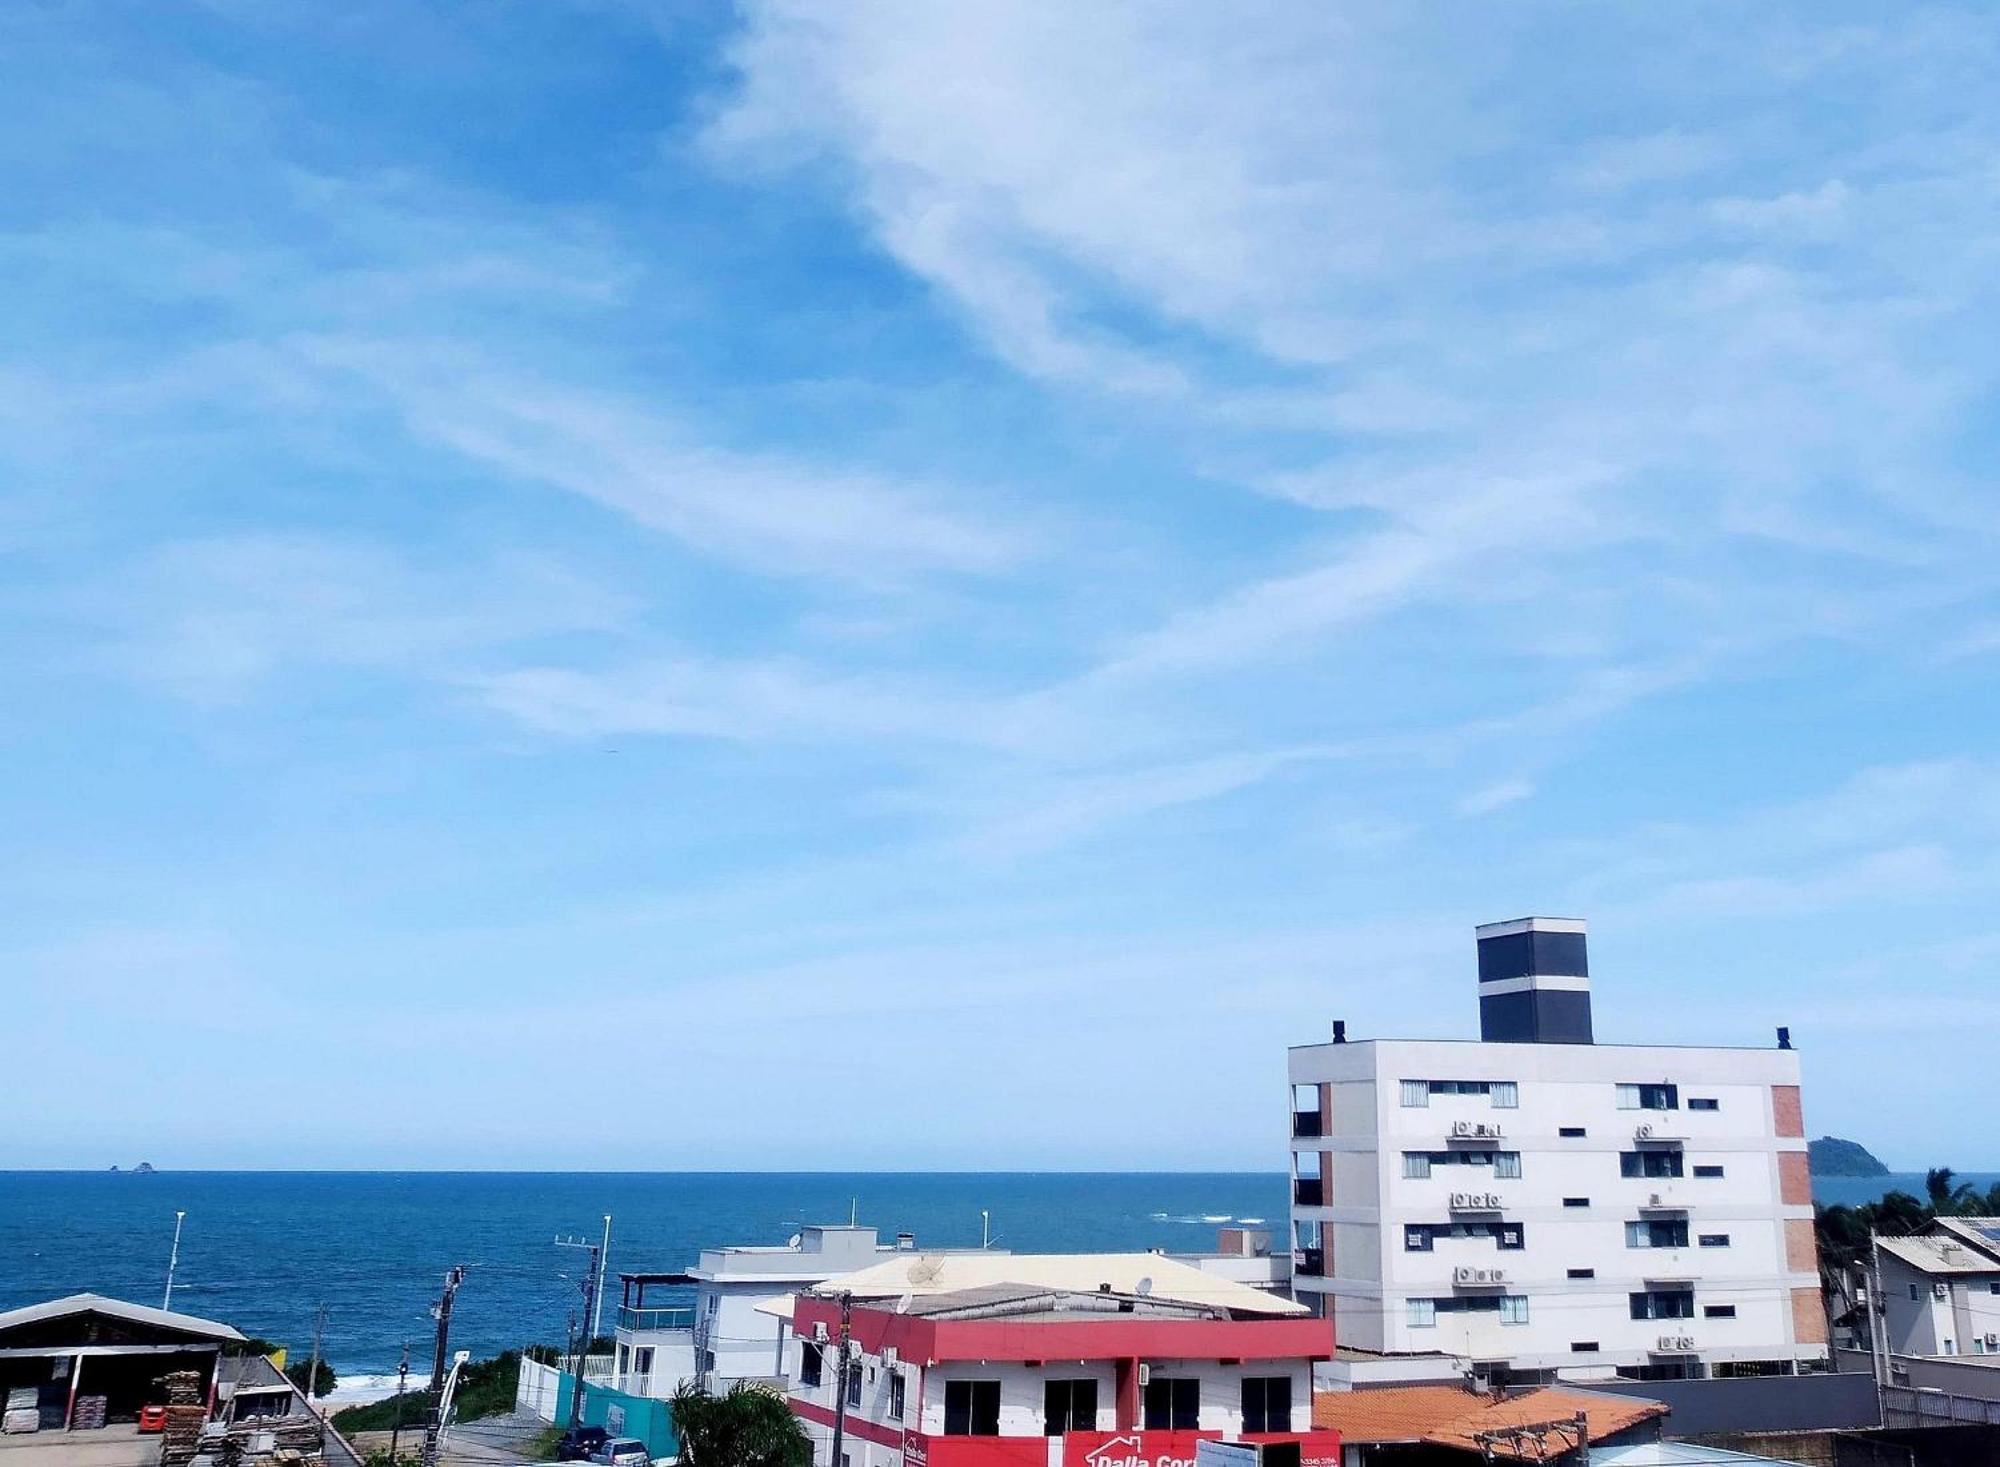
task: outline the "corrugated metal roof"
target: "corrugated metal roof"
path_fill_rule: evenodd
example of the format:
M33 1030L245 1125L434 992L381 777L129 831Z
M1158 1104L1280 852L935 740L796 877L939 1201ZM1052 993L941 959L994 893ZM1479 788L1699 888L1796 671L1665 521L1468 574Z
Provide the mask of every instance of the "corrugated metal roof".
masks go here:
M80 1293L63 1298L0 1313L0 1333L22 1326L75 1315L93 1313L221 1341L243 1341L246 1337L231 1326L189 1315L130 1303L90 1293Z
M1208 1305L1239 1313L1295 1316L1310 1313L1304 1306L1159 1254L1075 1254L907 1253L866 1269L827 1280L816 1292L850 1292L859 1298L876 1299L934 1295L1004 1285L1093 1294L1107 1284L1114 1294L1146 1295L1161 1300Z
M1875 1241L1882 1252L1926 1274L2000 1274L2000 1261L1976 1250L1954 1237L1933 1234L1916 1236L1880 1237Z
M1346 1441L1359 1444L1431 1442L1476 1451L1475 1432L1564 1421L1583 1413L1593 1441L1621 1432L1646 1419L1666 1414L1667 1406L1655 1401L1551 1388L1538 1389L1499 1401L1457 1386L1431 1385L1314 1393L1312 1422L1316 1428L1338 1430Z

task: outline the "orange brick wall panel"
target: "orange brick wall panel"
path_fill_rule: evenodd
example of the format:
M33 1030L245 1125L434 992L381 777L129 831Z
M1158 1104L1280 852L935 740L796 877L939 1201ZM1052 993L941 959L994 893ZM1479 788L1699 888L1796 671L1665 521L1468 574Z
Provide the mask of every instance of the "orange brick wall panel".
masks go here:
M1323 1205L1334 1206L1334 1153L1323 1151L1320 1155L1323 1196Z
M1778 1158L1779 1167L1780 1201L1786 1205L1809 1205L1812 1200L1811 1177L1807 1154L1803 1152L1782 1152Z
M1818 1272L1818 1258L1814 1222L1803 1219L1788 1219L1784 1223L1787 1265L1789 1270L1796 1273Z
M1333 1084L1324 1082L1318 1087L1320 1100L1320 1111L1322 1126L1322 1135L1331 1136L1337 1134L1334 1128Z
M1827 1323L1820 1292L1815 1288L1799 1288L1792 1291L1792 1310L1795 1342L1807 1345L1825 1345L1828 1341Z
M1803 1116L1801 1089L1795 1085L1772 1086L1772 1096L1776 1136L1783 1138L1803 1138L1806 1134Z

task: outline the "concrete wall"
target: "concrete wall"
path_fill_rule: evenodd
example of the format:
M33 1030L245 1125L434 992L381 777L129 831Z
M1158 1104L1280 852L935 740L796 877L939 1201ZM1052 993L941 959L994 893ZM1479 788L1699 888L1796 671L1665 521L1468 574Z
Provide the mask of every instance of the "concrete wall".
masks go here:
M1663 1434L1675 1438L1737 1432L1835 1430L1856 1430L1880 1425L1876 1387L1871 1376L1853 1373L1821 1373L1801 1376L1736 1379L1593 1383L1591 1391L1664 1401L1671 1409Z

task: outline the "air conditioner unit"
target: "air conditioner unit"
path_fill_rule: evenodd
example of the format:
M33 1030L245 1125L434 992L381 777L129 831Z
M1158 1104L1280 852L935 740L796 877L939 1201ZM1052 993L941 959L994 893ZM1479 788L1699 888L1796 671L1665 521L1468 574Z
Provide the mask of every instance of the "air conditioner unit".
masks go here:
M1478 1138L1497 1139L1503 1134L1500 1125L1491 1123L1477 1123L1474 1128L1474 1133Z
M813 1323L812 1338L815 1343L824 1345L829 1339L829 1331L824 1321Z
M1150 1384L1150 1365L1141 1361L1138 1367L1138 1384L1143 1388Z
M1471 1137L1474 1133L1472 1123L1464 1120L1452 1122L1451 1135L1455 1137Z
M1940 1299L1945 1299L1949 1297L1949 1285L1945 1283L1938 1283L1933 1285L1933 1297Z
M1654 1127L1650 1124L1642 1124L1637 1128L1636 1135L1637 1139L1644 1140L1652 1138L1654 1134Z
M2000 1334L1989 1333L1984 1338L1984 1343L1989 1350L2000 1348Z

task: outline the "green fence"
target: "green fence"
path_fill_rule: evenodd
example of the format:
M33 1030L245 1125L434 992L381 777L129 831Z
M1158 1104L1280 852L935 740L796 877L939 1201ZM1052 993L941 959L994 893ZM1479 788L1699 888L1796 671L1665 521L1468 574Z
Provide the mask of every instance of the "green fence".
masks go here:
M614 1437L630 1437L642 1441L654 1458L678 1456L679 1444L673 1425L671 1402L661 1399L637 1396L601 1385L586 1383L584 1387L582 1418L585 1425L601 1426ZM571 1385L570 1376L565 1375L560 1395L566 1405ZM569 1418L566 1410L559 1419L565 1425Z

